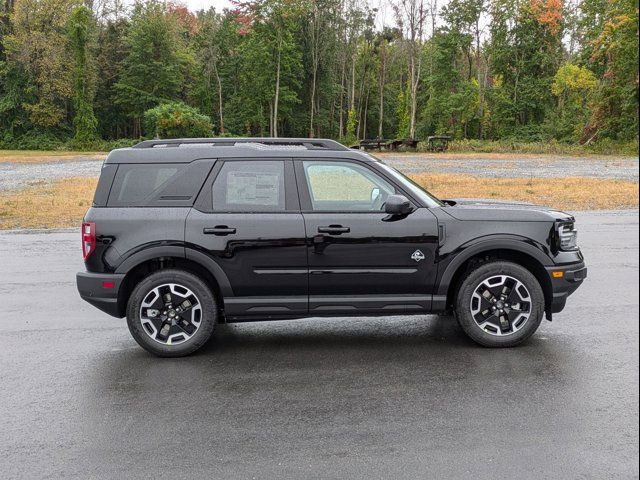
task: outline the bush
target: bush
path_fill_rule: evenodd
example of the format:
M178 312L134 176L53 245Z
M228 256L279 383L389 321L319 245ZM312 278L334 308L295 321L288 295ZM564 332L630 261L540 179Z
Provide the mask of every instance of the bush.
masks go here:
M196 109L180 102L162 104L146 111L144 115L144 125L148 136L155 138L209 137L212 135L213 125L209 117L202 114Z
M41 132L36 130L32 130L24 134L15 136L7 132L0 140L0 149L21 150L65 150L65 139L48 132Z

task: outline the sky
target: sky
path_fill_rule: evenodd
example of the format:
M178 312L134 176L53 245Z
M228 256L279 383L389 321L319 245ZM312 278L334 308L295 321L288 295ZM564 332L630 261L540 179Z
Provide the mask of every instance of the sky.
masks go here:
M232 6L230 1L226 0L181 0L180 3L184 3L192 11L203 9L207 9L212 6L216 8L217 11L221 11L225 8L231 8Z

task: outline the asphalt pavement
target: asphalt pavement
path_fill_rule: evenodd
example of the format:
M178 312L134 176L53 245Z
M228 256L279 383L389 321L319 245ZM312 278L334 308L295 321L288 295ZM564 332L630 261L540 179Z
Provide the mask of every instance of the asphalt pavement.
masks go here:
M140 349L128 333L124 320L113 319L78 299L74 275L82 267L79 232L0 233L0 478L262 478L266 479L307 478L364 479L415 478L638 478L638 266L638 210L623 212L577 213L580 241L588 263L589 279L569 300L566 310L542 326L532 339L518 348L495 350L478 347L466 339L452 318L430 316L350 319L320 319L221 325L212 341L196 355L180 359L158 359Z

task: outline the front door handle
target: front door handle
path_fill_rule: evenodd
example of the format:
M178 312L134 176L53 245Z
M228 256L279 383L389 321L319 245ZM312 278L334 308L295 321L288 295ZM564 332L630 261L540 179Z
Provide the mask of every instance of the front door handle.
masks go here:
M210 228L204 228L203 231L204 234L212 234L218 236L224 236L236 233L236 228L225 226L227 225L220 225Z
M348 227L344 227L340 225L331 225L327 226L319 226L318 229L318 233L326 233L332 235L339 235L344 233L348 233L350 232L350 228Z

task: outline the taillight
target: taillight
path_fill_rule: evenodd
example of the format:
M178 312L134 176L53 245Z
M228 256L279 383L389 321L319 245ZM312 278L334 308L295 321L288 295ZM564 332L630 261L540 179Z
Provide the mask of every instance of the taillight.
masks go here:
M82 225L82 243L83 259L85 260L95 251L96 243L95 222L84 222Z

